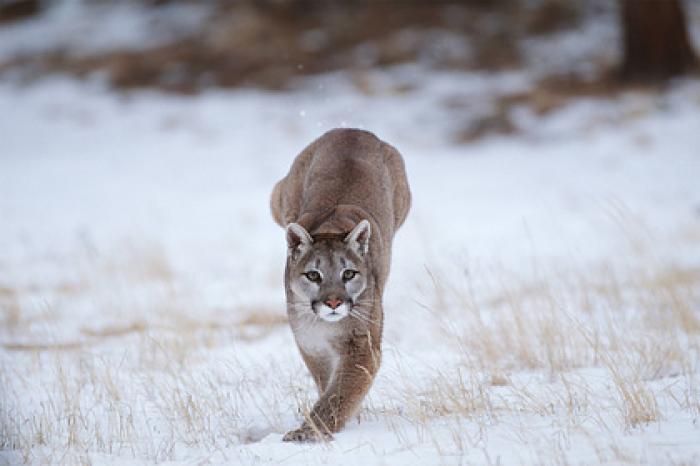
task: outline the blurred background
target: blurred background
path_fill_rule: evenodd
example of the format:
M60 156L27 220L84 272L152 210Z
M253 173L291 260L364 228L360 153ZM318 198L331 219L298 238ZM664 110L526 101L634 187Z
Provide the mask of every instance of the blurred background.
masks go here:
M488 133L509 132L518 129L509 112L516 106L529 106L539 113L550 112L571 97L609 95L631 85L657 85L697 70L697 57L692 47L700 35L700 5L694 1L672 0L593 0L589 1L535 0L392 1L388 0L218 0L204 1L172 0L2 0L0 4L0 77L26 83L56 72L80 78L99 76L117 90L146 88L191 95L207 89L251 87L273 90L292 90L304 76L335 72L350 74L353 85L365 93L375 92L366 71L404 64L418 64L431 70L473 72L525 71L532 84L529 89L500 95L489 111L475 109L480 114L473 126L465 128L461 138L470 139ZM410 90L398 85L393 91ZM447 105L466 105L458 100Z

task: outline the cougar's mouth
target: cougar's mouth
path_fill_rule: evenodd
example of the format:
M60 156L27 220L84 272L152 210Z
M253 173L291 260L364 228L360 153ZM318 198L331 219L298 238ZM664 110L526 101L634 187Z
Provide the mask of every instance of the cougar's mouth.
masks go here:
M312 305L313 312L326 322L337 322L348 316L352 308L352 302L348 301L343 302L335 308L333 308L319 301L314 301Z

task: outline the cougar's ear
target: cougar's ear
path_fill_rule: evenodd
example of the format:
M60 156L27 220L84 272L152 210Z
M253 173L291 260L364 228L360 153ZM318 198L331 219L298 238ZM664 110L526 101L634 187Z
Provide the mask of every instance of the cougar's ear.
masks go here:
M362 220L352 229L345 238L344 241L350 247L356 250L360 255L364 255L368 252L371 230L370 223L366 220Z
M286 228L286 237L290 254L295 257L304 249L310 247L313 242L313 240L307 231L300 225L296 223L289 223Z

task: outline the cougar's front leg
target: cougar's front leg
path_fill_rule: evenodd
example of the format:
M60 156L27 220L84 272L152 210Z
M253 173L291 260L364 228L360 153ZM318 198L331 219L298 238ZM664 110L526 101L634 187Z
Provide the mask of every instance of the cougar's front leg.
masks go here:
M300 348L301 355L318 389L319 397L325 392L330 382L333 371L332 362L329 357L315 356L306 352Z
M380 364L380 354L378 329L364 331L354 330L343 343L344 349L340 356L340 360L329 385L313 408L300 428L289 432L284 436L283 440L304 442L315 441L332 438L332 433L337 432L343 428L347 420L355 413L368 391Z

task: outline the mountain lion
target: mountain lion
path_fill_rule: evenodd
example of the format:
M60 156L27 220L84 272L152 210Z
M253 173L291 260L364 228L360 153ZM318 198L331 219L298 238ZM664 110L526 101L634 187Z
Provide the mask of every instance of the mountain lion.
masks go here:
M382 296L390 265L392 239L396 231L404 221L409 209L411 196L401 155L396 149L369 132L355 129L334 129L321 136L302 151L295 159L288 174L274 186L271 198L271 210L275 222L286 229L288 249L284 281L289 319L299 351L317 386L320 397L300 427L286 434L282 440L304 442L333 438L332 433L339 431L358 408L369 389L380 364L383 319Z

